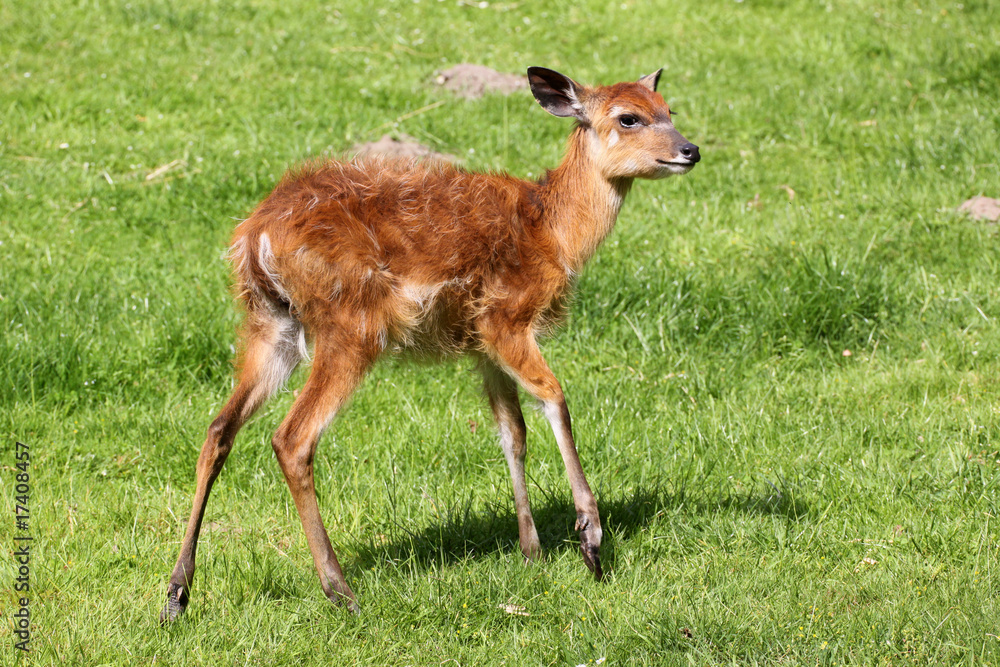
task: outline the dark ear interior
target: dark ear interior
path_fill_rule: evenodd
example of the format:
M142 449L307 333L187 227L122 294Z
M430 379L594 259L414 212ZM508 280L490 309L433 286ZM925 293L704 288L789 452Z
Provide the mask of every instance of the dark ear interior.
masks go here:
M552 70L540 67L529 67L527 71L529 84L533 95L542 107L551 114L561 117L574 117L585 122L586 116L578 94L584 89L568 77Z
M646 87L650 90L655 92L657 87L660 76L662 72L662 67L651 74L643 76L638 81L638 83Z

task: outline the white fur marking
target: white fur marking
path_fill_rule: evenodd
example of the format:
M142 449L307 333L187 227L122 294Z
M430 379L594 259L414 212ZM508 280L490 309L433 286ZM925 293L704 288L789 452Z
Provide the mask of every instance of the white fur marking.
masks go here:
M408 301L412 302L419 310L423 311L428 310L433 303L444 284L418 284L405 282L399 287L403 297Z
M261 270L265 273L272 287L276 290L283 300L290 303L291 300L288 294L281 284L278 276L273 267L273 261L275 258L267 233L262 233L259 238L259 244L258 258Z
M571 448L573 443L565 437L565 425L562 419L560 404L553 402L543 402L542 407L544 415L549 422L561 451L567 451L567 448Z
M269 353L259 369L259 379L251 396L243 408L243 417L247 418L257 405L270 396L283 386L300 360L304 357L303 352L305 343L303 326L289 315L279 310L271 313L275 319Z
M500 422L499 427L499 436L501 447L506 455L509 451L512 455L514 442L513 434L510 429L506 421L506 420Z
M609 136L607 144L609 148L614 146L619 140L619 135L616 130L612 130Z
M310 358L304 327L300 325L298 331L297 346L300 357L307 360Z
M604 149L600 137L595 129L591 127L588 131L587 134L590 150L593 155L600 155Z

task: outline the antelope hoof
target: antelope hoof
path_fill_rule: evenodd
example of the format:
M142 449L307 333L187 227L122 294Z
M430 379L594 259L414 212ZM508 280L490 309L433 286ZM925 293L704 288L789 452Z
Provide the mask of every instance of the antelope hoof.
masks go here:
M603 573L600 560L599 551L599 547L589 542L584 532L581 532L581 544L580 548L585 563L590 571L594 574L595 580L601 581L603 577Z
M592 524L589 518L583 514L579 514L576 524L576 528L580 531L580 548L584 561L588 568L594 575L596 580L599 581L603 578L603 572L600 561L599 550L602 533L600 528Z
M536 532L532 529L531 536L521 540L520 548L525 560L526 564L533 562L540 562L543 557L543 552Z
M540 563L543 559L543 553L540 547L536 545L532 548L526 549L522 549L522 554L524 558L525 565L529 565L533 563Z
M327 597L333 604L339 607L343 607L354 614L359 614L361 610L352 592L347 593L334 592Z
M189 599L188 592L182 585L171 583L168 588L167 599L166 603L160 614L160 621L161 625L170 623L176 620L185 610L188 604Z

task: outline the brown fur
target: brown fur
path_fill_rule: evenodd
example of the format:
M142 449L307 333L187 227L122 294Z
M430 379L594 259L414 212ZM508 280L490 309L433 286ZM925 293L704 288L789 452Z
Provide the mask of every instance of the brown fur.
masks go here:
M546 243L540 187L505 175L472 174L441 164L368 158L347 164L333 162L315 164L287 177L247 220L237 227L233 243L238 282L251 311L264 299L287 304L310 332L342 313L353 313L366 325L343 333L344 337L360 335L375 353L389 347L413 349L423 353L446 354L483 348L477 325L483 312L507 311L540 326L547 305L568 286L550 241L548 252L538 252ZM273 267L261 268L260 238L267 238ZM525 294L524 287L537 281L543 275L547 293Z
M691 169L699 154L672 126L669 107L655 90L659 72L635 82L588 89L550 70L530 68L528 77L537 100L552 114L577 118L562 164L534 183L503 174L469 173L447 164L385 159L359 159L352 162L318 161L291 172L234 232L232 257L239 296L246 308L238 387L210 429L199 460L196 499L161 619L170 620L183 611L194 570L194 552L208 494L241 425L285 381L312 341L315 359L306 385L273 439L273 446L299 511L324 590L330 598L357 608L320 519L313 486L312 463L318 437L380 354L388 348L432 356L469 352L478 358L512 477L522 550L529 559L541 555L524 482L525 430L517 393L518 384L541 403L555 433L573 490L585 563L600 577L600 521L596 503L579 463L562 390L537 348L537 337L562 319L574 278L612 228L634 178L657 178Z

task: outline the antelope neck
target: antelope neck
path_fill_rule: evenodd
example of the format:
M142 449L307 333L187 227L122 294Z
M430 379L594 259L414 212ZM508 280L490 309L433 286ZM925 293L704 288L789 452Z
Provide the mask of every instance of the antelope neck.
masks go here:
M579 124L570 136L565 156L559 166L548 173L542 184L542 198L545 203L546 223L560 249L562 262L570 271L577 273L596 250L613 228L624 200L633 182L633 178L607 178L602 172L599 159L595 152L600 148L600 141L591 127Z

